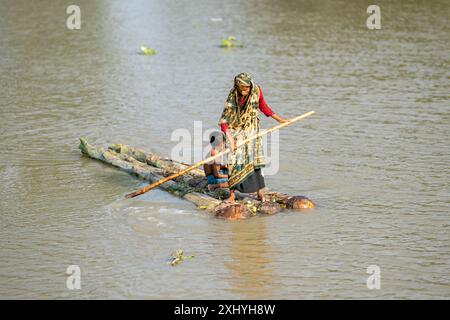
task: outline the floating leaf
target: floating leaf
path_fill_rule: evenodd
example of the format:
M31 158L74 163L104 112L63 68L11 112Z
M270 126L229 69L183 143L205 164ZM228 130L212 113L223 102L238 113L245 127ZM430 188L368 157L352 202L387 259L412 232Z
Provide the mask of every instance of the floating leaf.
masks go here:
M234 47L241 46L236 43L236 38L233 36L229 36L228 38L224 39L222 39L221 46L221 47L228 48Z
M186 259L190 259L194 258L194 255L186 256L184 254L183 250L180 249L173 252L172 251L171 257L172 261L171 259L170 263L173 267L174 266L181 263L182 262Z
M146 46L142 45L140 48L143 54L148 55L155 55L157 53L155 49L151 48L149 48Z

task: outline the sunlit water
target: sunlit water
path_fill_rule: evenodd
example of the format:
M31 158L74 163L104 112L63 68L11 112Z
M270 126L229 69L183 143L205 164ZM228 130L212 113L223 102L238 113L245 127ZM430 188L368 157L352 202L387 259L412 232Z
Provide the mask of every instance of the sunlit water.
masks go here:
M382 14L382 30L368 30L366 25L368 1L350 1L78 1L82 15L82 30L71 31L66 28L66 7L73 2L1 0L0 23L0 199L0 298L56 298L235 299L450 298L449 184L450 136L449 88L449 1L378 1ZM262 87L267 101L279 115L290 117L315 109L316 115L280 132L280 172L265 179L271 189L311 197L319 206L308 214L290 212L233 223L212 218L188 203L157 189L136 199L124 200L123 195L144 185L142 181L114 168L81 156L77 148L79 135L98 145L119 141L169 156L176 142L169 139L176 128L194 129L194 121L202 121L204 130L216 126L235 73L249 71ZM82 290L67 290L65 270L70 265L80 265ZM368 265L378 265L381 270L381 290L369 290L366 285ZM171 252L178 248L195 257L173 268L167 262ZM233 34L245 47L228 50L219 47L220 40ZM159 54L149 57L137 54L142 43L156 49ZM277 123L264 117L261 125L266 128Z

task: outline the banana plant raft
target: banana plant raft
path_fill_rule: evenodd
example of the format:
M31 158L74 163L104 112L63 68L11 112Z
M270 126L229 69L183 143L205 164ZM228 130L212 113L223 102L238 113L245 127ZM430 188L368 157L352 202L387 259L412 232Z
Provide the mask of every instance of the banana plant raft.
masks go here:
M305 196L294 196L265 189L265 196L268 201L262 202L258 201L255 195L236 192L236 203L228 203L221 200L229 196L229 189L218 189L210 192L207 187L207 180L203 171L199 169L194 169L187 174L166 182L158 187L168 192L193 203L200 209L214 216L230 220L246 219L261 214L275 214L285 209L302 210L314 208L315 204ZM96 159L119 168L129 173L151 182L157 181L185 169L189 166L167 158L122 144L112 144L105 148L92 146L85 138L80 138L79 148L83 154L91 158Z

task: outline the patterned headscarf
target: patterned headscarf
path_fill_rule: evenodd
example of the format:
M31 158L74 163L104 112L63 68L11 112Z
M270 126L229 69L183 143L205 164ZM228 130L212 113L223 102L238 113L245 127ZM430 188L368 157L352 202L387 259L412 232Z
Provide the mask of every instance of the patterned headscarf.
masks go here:
M234 83L233 87L230 91L219 123L227 123L234 129L252 126L256 128L257 124L253 123L259 121L257 114L259 107L259 87L255 85L250 74L246 73L241 73L234 77ZM251 87L250 92L246 98L243 106L240 106L238 102L240 96L238 88L239 84Z
M241 85L248 86L252 86L253 82L251 75L247 73L240 73L235 77L234 82L236 86Z

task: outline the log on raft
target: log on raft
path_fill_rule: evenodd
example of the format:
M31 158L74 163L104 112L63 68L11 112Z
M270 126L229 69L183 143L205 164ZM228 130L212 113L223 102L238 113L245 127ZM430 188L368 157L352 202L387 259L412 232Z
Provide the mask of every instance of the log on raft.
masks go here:
M130 156L141 162L166 170L165 176L176 173L187 168L189 165L185 164L151 153L122 144L111 144L108 148L118 153ZM304 196L291 196L280 192L272 191L266 188L265 191L265 195L269 202L277 202L283 207L290 209L305 209L314 208L315 204L311 200ZM202 188L206 191L207 183L205 176L204 171L199 169L195 169L189 172L189 175L199 178L203 185L196 185L195 178L188 178L189 184ZM255 196L254 196L236 191L236 198L242 200L251 201L255 204L259 204ZM230 191L222 189L217 192L213 193L215 197L228 197Z
M163 190L194 203L198 208L203 209L212 215L230 220L245 219L260 214L274 214L279 212L283 209L306 209L315 207L314 203L305 196L290 196L282 193L269 190L264 190L268 201L262 202L258 201L254 195L236 192L236 202L231 204L220 201L229 195L229 189L219 189L213 192L207 189L207 181L203 171L199 169L194 169L187 174L165 183L160 186ZM164 177L180 171L188 167L188 165L148 152L122 144L113 144L106 148L91 146L85 138L80 138L79 148L83 154L114 166L151 182L158 181Z

